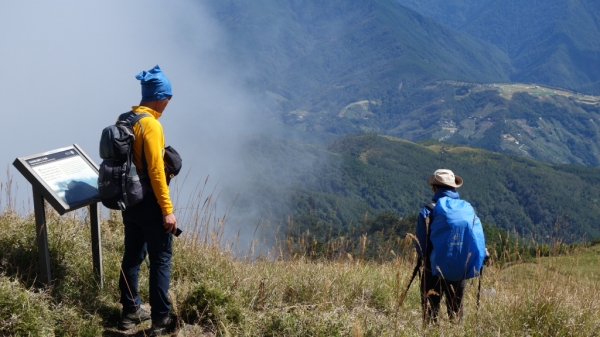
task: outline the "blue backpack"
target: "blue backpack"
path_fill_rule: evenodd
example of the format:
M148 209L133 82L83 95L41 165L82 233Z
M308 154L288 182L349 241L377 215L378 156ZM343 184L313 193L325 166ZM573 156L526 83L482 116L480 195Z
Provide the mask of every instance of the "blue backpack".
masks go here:
M430 257L432 274L450 281L458 281L479 276L486 255L485 248L485 240L482 225L471 204L463 200L444 197L438 200L430 214L431 218L429 236L433 247Z

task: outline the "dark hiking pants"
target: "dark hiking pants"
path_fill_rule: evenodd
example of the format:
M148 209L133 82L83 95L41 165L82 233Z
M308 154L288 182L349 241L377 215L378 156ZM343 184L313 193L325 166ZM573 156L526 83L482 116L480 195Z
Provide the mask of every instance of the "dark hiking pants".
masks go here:
M466 284L465 280L455 282L446 280L440 277L432 275L431 271L426 268L421 278L421 297L423 309L423 317L426 322L437 322L442 294L445 296L447 311L450 319L459 321L462 317L462 300Z
M148 253L150 265L149 270L149 300L151 308L151 316L153 320L157 320L167 315L170 310L170 304L167 293L170 285L170 267L172 252L172 234L167 233L163 225L163 217L161 209L153 193L150 190L141 203L127 208L122 214L125 230L125 251L123 257L119 282L123 312L129 312L137 310L140 306L141 302L138 292L138 276L141 264Z

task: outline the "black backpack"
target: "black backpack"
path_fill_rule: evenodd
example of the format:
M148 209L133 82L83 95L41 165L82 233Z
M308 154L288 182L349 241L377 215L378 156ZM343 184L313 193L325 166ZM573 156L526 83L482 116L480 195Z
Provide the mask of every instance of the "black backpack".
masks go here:
M120 115L116 124L106 127L102 133L99 149L100 156L103 160L100 165L98 183L98 192L104 206L108 208L125 211L127 207L138 204L151 188L147 174L147 164L144 155L144 146L142 142L142 172L139 173L133 161L133 141L135 137L131 127L141 119L152 115L145 113L137 114L131 111Z

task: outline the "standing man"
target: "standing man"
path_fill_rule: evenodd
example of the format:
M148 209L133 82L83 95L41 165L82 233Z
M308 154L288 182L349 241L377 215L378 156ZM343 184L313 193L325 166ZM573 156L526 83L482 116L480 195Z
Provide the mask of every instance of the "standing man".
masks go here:
M165 173L163 156L165 144L162 126L158 120L172 97L171 84L158 65L148 71L143 71L135 77L141 81L142 98L140 105L132 107L132 111L137 114L145 113L151 115L139 120L133 127L135 138L133 142L133 161L140 175L151 187L139 204L129 207L122 213L125 235L125 251L123 257L119 282L123 312L118 325L121 330L129 330L144 321L152 319L152 329L158 334L168 332L176 327L175 318L170 315L170 303L168 297L170 282L170 266L172 254L172 238L177 229L177 222L170 197ZM149 298L151 313L141 308L141 302L138 292L138 276L141 264L145 258L147 253L149 258Z
M431 187L434 194L432 200L434 204L429 204L422 208L418 217L416 231L416 250L422 262L423 270L421 278L421 295L423 310L423 317L425 322L437 321L438 314L442 295L445 294L447 310L450 319L459 321L462 316L462 301L466 283L466 279L479 276L487 251L485 247L485 240L481 223L473 208L468 202L461 200L456 189L463 185L463 179L447 169L438 169L428 177L427 184Z

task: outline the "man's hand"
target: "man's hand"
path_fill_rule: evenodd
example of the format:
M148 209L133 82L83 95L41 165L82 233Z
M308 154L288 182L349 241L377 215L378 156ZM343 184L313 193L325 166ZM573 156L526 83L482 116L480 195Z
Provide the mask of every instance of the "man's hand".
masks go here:
M167 229L166 233L170 233L175 234L177 229L177 221L175 215L172 213L163 217L163 226Z

